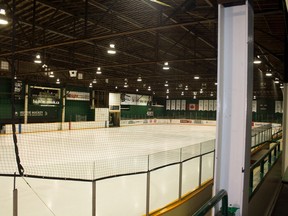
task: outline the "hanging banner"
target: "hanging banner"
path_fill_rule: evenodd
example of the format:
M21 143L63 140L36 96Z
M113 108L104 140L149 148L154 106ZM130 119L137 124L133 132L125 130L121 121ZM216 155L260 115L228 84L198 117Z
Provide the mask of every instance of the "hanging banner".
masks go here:
M181 110L181 100L176 100L176 110Z
M152 100L151 101L151 96L145 95L130 94L126 94L124 93L122 94L121 95L121 105L132 105L147 106Z
M257 112L257 102L258 101L254 100L252 102L252 112Z
M175 100L171 100L171 110L175 110L176 108L176 104Z
M196 104L188 104L187 109L190 110L198 110L198 105Z
M282 113L282 101L275 101L275 113Z
M203 106L204 106L203 110L206 111L210 110L209 109L209 101L208 100L204 100Z
M171 100L166 100L166 110L170 110L171 109L171 105L169 104L171 104L170 101Z
M85 92L71 91L67 91L66 99L69 100L84 101L90 101L90 94L89 92Z
M209 109L208 107L209 111L213 111L214 109L214 100L209 100Z
M200 111L204 110L204 101L203 100L199 100L199 109Z
M217 100L214 100L214 106L213 107L215 112L217 109Z
M186 100L182 100L181 103L181 110L186 110Z

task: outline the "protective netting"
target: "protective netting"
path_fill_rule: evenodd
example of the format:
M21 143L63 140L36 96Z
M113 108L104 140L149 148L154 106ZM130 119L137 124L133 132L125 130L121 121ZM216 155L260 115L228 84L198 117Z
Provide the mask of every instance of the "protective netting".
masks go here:
M94 122L75 122L68 122L73 129L66 129L57 122L53 123L30 123L26 124L20 123L16 124L18 141L19 155L21 159L21 163L25 170L25 176L92 181L109 177L146 172L169 165L175 164L194 157L214 151L214 140L201 143L197 141L207 140L207 138L214 138L215 130L214 126L201 127L166 123L164 124L154 124L130 127L108 128L97 128ZM13 144L11 124L5 124L5 130L6 134L0 136L1 157L0 170L0 174L5 175L11 175L17 170L17 166ZM199 134L199 130L210 135L207 137Z

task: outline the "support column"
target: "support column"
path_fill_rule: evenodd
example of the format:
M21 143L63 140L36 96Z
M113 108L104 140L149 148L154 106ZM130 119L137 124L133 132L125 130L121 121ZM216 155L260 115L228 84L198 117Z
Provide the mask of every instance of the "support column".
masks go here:
M217 115L217 130L214 184L214 192L216 193L224 188L228 193L229 206L238 207L241 215L245 216L248 215L249 185L249 170L250 162L251 140L252 109L253 61L253 11L252 7L247 0L244 5L225 7L222 5L218 5L218 58Z
M24 101L25 99L24 104L24 124L27 124L28 120L28 98L29 100L28 95L29 87L27 83L25 86L25 97Z
M282 155L283 153L282 160L282 176L283 176L288 166L288 149L287 145L288 131L288 112L287 114L288 106L288 83L284 83L283 96L283 111L282 128L282 135L283 133L282 146L283 150Z

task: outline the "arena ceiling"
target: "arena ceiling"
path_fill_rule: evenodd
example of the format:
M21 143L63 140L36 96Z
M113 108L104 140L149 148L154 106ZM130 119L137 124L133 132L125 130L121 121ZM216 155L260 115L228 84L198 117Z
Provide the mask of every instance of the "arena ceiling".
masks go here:
M16 62L16 75L18 79L41 85L63 86L72 85L82 86L88 89L135 93L137 88L139 94L153 94L157 97L184 98L192 98L195 94L199 98L216 98L217 66L217 0L163 0L159 2L151 0L1 0L1 6L5 8L10 24L0 27L0 57L2 61L12 62L13 55ZM273 81L277 79L283 83L284 66L285 19L281 0L253 0L255 17L254 24L255 43L254 54L263 60L261 64L254 65L254 89L253 95L259 98L265 98L282 99L281 86ZM110 43L115 44L116 54L110 56L107 52ZM83 75L81 79L70 77L69 70L74 70ZM4 77L11 76L9 70L1 67L0 76ZM33 62L36 54L40 54L42 63L38 64ZM169 65L170 70L163 70L163 65L167 61ZM273 72L271 77L264 76L267 71ZM100 66L102 74L95 73ZM61 84L55 84L58 78ZM14 28L12 23L13 17L15 21ZM53 70L54 77L49 76ZM139 75L143 81L138 81ZM198 75L200 79L193 79ZM92 88L88 87L92 82ZM169 86L165 86L166 81Z

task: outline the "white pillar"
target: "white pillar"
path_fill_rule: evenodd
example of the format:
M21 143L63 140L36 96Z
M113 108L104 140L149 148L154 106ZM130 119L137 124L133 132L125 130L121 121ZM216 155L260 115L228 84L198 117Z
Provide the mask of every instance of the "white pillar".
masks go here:
M284 83L283 96L283 108L282 131L283 137L282 142L283 146L283 150L282 155L283 153L282 160L282 176L283 176L285 171L288 166L288 149L287 145L288 127L288 112L287 114L288 108L288 83Z
M27 83L25 86L25 92L24 107L24 124L27 124L28 120L28 98L29 100L28 95L29 87Z
M226 7L219 5L218 10L219 17L218 20L218 63L217 118L217 130L214 185L214 191L215 193L224 188L228 193L229 204L234 207L239 207L240 215L244 216L248 215L249 183L249 170L250 162L251 140L252 106L253 64L253 10L250 4L246 1L245 5Z

